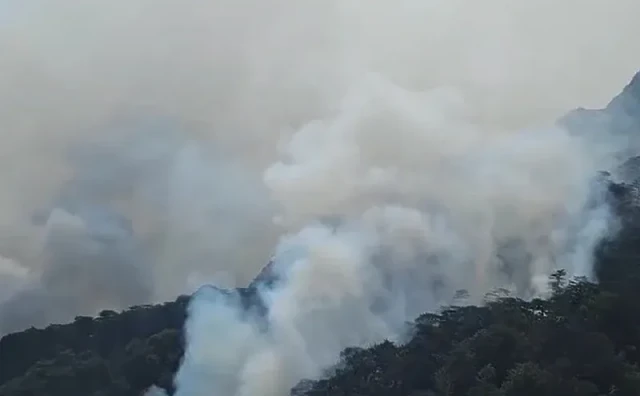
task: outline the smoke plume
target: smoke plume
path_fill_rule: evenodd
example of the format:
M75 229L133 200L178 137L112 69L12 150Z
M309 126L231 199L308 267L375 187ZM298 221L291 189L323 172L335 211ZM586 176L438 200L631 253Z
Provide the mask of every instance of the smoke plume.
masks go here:
M235 300L204 289L193 301L188 329L189 348L177 380L179 394L282 395L302 377L314 377L334 361L343 347L402 337L404 323L423 311L449 301L457 289L467 289L473 302L493 287L505 286L524 296L542 292L541 281L553 268L564 267L573 275L591 276L590 252L610 221L595 176L597 171L614 166L629 137L608 133L608 124L596 133L574 133L552 123L558 117L577 106L602 107L628 80L640 63L637 1L465 1L461 0L399 1L185 0L1 1L0 7L0 129L4 141L0 148L0 287L0 332L71 319L75 315L170 298L208 282L227 287L248 284L275 249L274 270L282 277L277 287L260 292L269 312L262 320L243 314Z

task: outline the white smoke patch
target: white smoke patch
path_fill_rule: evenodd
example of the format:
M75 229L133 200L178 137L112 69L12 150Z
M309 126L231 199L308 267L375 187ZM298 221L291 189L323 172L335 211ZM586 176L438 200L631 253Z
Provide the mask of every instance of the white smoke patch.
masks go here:
M29 270L13 260L5 257L0 256L0 301L9 297L22 287L29 275Z
M155 386L151 386L144 394L144 396L167 396L167 395L166 391L161 388Z
M284 210L280 220L294 228L320 217L333 216L360 216L372 207L387 204L399 205L408 209L400 214L415 212L413 217L399 217L410 224L422 221L421 216L440 216L457 238L448 238L447 230L438 230L430 235L403 235L388 244L398 247L414 242L413 251L437 240L448 240L442 251L453 251L467 244L476 263L476 277L482 278L492 271L489 261L498 256L497 249L509 240L521 240L534 258L550 254L565 246L550 247L549 235L567 234L565 227L585 218L585 204L591 199L593 175L604 162L594 161L593 153L583 140L557 128L506 133L497 133L469 121L461 101L452 101L447 92L413 93L376 78L366 81L363 88L347 98L341 111L331 119L313 122L300 129L284 147L285 160L270 167L265 174L265 181ZM599 212L592 212L596 218L607 217Z

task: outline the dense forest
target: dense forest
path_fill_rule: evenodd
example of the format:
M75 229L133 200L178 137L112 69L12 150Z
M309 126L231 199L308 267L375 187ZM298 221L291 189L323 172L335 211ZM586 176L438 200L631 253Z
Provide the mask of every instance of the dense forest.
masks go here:
M488 295L483 306L449 306L436 313L426 313L415 320L411 340L403 345L384 342L366 349L352 348L343 351L340 363L328 371L325 379L300 382L291 393L300 396L340 395L477 396L623 396L640 395L640 210L636 202L639 197L637 183L608 182L609 199L621 222L620 231L600 244L595 253L596 283L581 279L568 279L561 269L548 278L553 294L547 299L521 300L499 290ZM156 305L133 307L123 312L103 311L97 318L77 317L73 323L9 334L0 339L0 396L99 396L142 395L153 385L172 393L174 375L180 363L184 348L183 329L189 297L183 296L172 302ZM625 122L621 123L621 133L640 133L640 78L638 74L624 92L609 104L623 110ZM256 304L254 284L240 291L248 306ZM567 121L575 124L579 112Z

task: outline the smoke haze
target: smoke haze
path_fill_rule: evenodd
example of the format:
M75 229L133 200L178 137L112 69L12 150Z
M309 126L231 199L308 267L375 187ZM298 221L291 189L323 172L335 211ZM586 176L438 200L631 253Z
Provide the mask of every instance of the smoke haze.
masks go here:
M395 1L185 0L1 1L0 7L0 100L0 182L0 333L72 319L76 315L171 298L209 282L228 287L247 284L276 250L275 269L284 279L277 289L262 292L269 310L267 332L239 313L235 304L204 292L193 301L189 326L190 345L178 381L180 394L281 395L301 377L312 377L334 362L341 348L397 337L414 315L449 300L456 290L465 288L475 302L491 287L508 286L525 296L542 291L539 280L559 265L573 274L590 276L590 254L594 243L606 232L609 219L594 178L597 170L610 168L626 140L571 134L552 122L575 106L601 107L622 88L640 65L639 3L633 0L603 1Z

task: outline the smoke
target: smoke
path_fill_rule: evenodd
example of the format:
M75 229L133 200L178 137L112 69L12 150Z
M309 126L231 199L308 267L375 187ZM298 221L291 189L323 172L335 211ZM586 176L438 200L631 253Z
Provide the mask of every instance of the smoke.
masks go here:
M467 119L463 100L447 91L410 92L374 75L355 86L332 117L313 121L297 130L282 146L283 159L266 169L265 182L282 208L278 221L290 229L301 229L281 239L273 268L282 281L275 287L259 291L269 311L264 319L245 314L237 300L205 288L191 303L187 330L188 348L176 381L179 395L221 394L226 395L283 395L301 378L316 378L335 361L344 347L368 345L386 338L402 342L406 322L422 312L451 301L459 289L466 289L475 303L492 287L504 286L523 296L543 293L546 277L554 268L565 267L571 275L591 277L591 249L607 229L609 216L595 172L605 162L593 161L599 151L590 147L589 141L557 127L496 134ZM331 224L319 220L329 217L339 219Z
M74 174L55 190L46 206L33 208L23 219L29 232L20 242L30 244L22 249L8 242L4 254L13 254L5 276L12 289L4 289L0 301L0 332L16 331L28 326L43 326L50 323L72 320L75 316L96 314L100 309L123 308L132 305L164 300L192 290L204 280L230 286L251 280L271 245L261 248L260 244L269 240L269 235L260 235L270 222L263 209L265 200L258 182L220 154L210 157L197 145L172 132L162 133L170 123L135 123L135 130L114 147L72 142L64 155ZM240 242L253 240L256 251L235 252ZM257 264L235 269L233 265L242 262Z
M475 302L491 287L510 285L522 296L540 292L539 280L559 265L575 275L590 275L590 249L606 229L608 215L593 175L612 165L626 138L570 133L552 122L576 106L602 106L623 86L640 64L637 16L640 6L634 1L505 1L310 1L192 0L75 1L17 0L0 3L6 14L0 21L0 182L0 265L1 277L0 332L71 319L75 315L170 298L208 282L230 287L249 283L278 244L274 268L283 278L277 289L261 292L269 308L266 327L238 311L237 303L201 292L191 308L188 356L178 378L179 393L282 394L301 377L312 377L335 361L341 348L400 336L405 320L450 299L457 289L467 289Z

